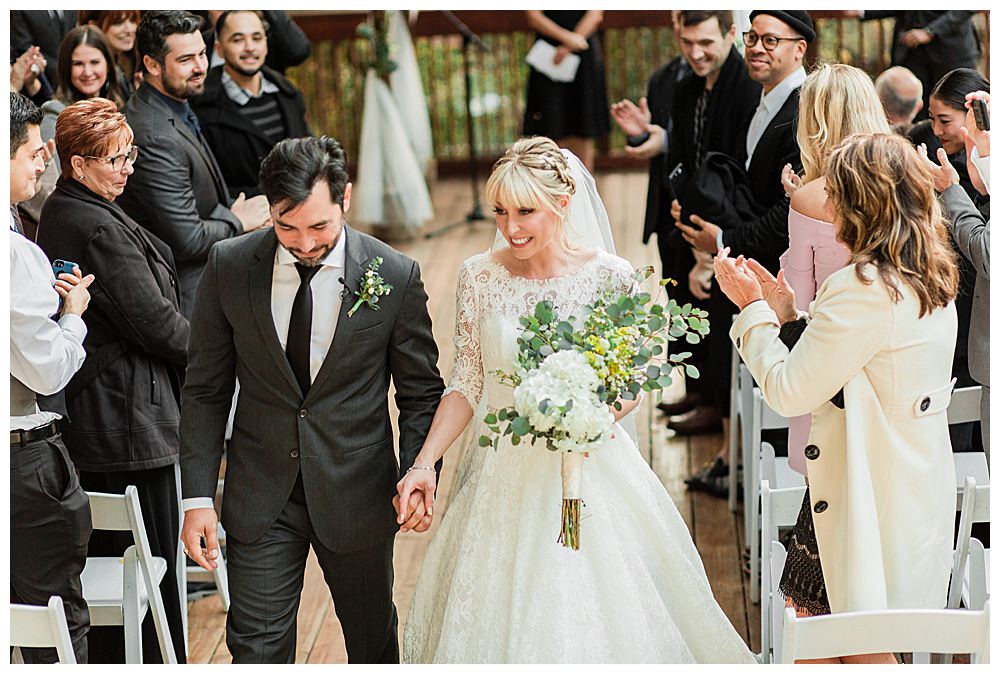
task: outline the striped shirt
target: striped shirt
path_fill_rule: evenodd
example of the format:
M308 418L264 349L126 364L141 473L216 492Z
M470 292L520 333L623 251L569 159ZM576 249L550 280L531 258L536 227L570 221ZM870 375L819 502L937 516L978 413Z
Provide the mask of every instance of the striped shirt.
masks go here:
M260 74L261 80L260 93L255 95L242 87L223 69L221 81L227 96L240 108L240 112L254 124L273 145L287 137L286 127L277 101L278 87Z

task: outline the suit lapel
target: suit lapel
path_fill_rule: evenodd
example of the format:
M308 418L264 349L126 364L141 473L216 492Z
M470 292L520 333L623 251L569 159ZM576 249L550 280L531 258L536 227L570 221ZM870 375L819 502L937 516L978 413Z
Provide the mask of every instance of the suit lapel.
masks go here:
M317 375L310 389L310 396L324 384L336 368L336 364L356 331L357 321L347 315L356 298L353 292L359 288L364 270L364 265L368 262L367 249L362 238L345 224L342 236L345 236L345 279L346 293L341 296L347 298L342 300L334 338Z
M257 324L261 337L276 365L294 390L299 391L299 387L281 345L275 328L271 305L271 300L274 266L274 259L277 243L273 230L269 230L267 235L261 239L261 244L255 252L255 260L248 270L251 309Z

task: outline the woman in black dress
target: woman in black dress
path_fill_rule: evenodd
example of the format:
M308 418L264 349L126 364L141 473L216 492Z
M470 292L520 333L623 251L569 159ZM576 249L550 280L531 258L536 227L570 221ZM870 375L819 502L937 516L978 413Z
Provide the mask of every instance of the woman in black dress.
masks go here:
M594 165L594 139L606 135L610 130L610 118L603 60L600 45L594 34L603 20L603 10L572 10L546 11L530 10L526 12L529 24L536 32L538 38L556 47L556 64L572 52L579 55L581 60L573 82L556 82L532 68L530 72L523 127L524 136L542 135L554 139L562 146L574 152L592 172Z

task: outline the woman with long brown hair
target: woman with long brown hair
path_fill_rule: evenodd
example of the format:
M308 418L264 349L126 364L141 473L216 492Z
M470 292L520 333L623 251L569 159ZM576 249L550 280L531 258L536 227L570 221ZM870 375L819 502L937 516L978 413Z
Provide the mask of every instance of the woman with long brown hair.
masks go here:
M942 608L945 603L951 562L955 499L955 478L946 414L952 388L950 366L958 328L954 304L959 273L929 171L907 141L893 134L851 135L831 153L825 170L826 188L837 238L850 250L849 265L829 275L819 290L810 316L796 310L794 291L753 260L731 259L724 248L715 260L716 277L722 291L742 310L729 333L760 387L767 403L783 416L812 413L812 427L805 451L809 477L809 496L795 529L795 553L812 566L812 591L797 609L804 614L897 608ZM802 318L808 322L791 350L779 339L781 325ZM891 653L841 658L845 662L895 662Z

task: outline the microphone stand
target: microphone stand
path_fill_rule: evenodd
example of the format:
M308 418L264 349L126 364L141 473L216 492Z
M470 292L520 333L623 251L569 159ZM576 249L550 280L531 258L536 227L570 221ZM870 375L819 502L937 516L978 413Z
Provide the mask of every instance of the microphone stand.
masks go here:
M486 53L490 52L489 47L451 11L441 10L442 15L459 31L463 39L463 61L466 120L469 154L469 175L473 198L472 210L463 219L426 233L423 238L428 239L445 234L462 225L485 220L478 194L478 176L474 127L471 110L471 80L469 51L472 45L482 52Z

